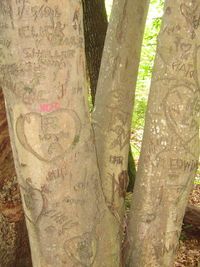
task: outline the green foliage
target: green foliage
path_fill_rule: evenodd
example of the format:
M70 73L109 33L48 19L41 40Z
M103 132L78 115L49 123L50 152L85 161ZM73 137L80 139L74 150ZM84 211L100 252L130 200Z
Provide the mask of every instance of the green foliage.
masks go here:
M105 2L107 13L109 19L111 11L112 8L113 0L105 0Z
M144 120L146 109L148 95L151 78L155 54L156 52L157 36L160 29L161 20L163 9L164 4L164 0L150 0L150 6L146 26L142 48L141 59L139 70L138 77L136 92L135 104L133 117L132 124L133 129L140 129L144 127ZM111 9L113 0L105 0L108 17L110 16Z
M89 108L89 112L92 113L94 108L92 103L92 99L91 90L90 91L89 87L87 87L88 89L88 98Z
M146 110L148 94L150 85L153 67L154 60L156 52L157 40L157 36L160 29L162 15L163 9L163 1L159 0L151 0L150 5L149 12L146 25L143 42L138 77L136 90L136 94L134 111L132 123L133 130L136 129L140 129L144 127L144 119Z
M183 241L186 240L186 236L184 232L181 232L181 234L179 238L179 240Z
M185 226L184 224L184 229L189 229L193 228L193 225L191 224L186 224Z

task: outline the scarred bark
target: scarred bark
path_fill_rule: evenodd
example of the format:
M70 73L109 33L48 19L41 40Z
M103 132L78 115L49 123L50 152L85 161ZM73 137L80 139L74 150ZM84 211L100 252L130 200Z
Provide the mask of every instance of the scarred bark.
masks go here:
M6 114L2 90L0 87L0 156L0 222L0 265L4 267L32 267L31 260L30 251L28 238L22 206L20 194L19 187L17 183L12 152L11 149L7 123Z
M200 74L199 69L199 54L200 32L199 21L200 1L173 1L167 0L165 7L165 12L161 29L158 39L158 47L148 105L141 153L130 215L126 255L126 266L143 267L149 266L156 267L169 267L173 266L184 214L194 177L198 166L199 148L199 127L198 123L199 109Z
M0 66L1 70L0 79L6 99L9 127L17 174L20 187L30 242L33 263L33 267L64 266L75 267L82 266L105 267L115 267L120 265L120 236L116 234L112 227L113 216L106 205L100 182L87 101L84 47L81 0L37 1L12 1L2 0L0 4L0 24L2 28L2 39L6 45L2 50Z
M97 84L99 75L100 67L102 56L106 34L108 24L106 12L105 7L105 0L96 0L90 1L86 0L82 0L83 4L84 16L84 29L85 45L86 59L89 75L92 100L93 105L95 104L95 100ZM127 188L127 192L133 191L136 173L136 169L135 164L131 150L131 146L130 145L128 156L128 168L129 184ZM105 90L105 94L108 92Z
M149 1L144 0L140 1L126 0L115 0L113 6L106 38L99 77L95 104L96 104L93 116L93 122L95 134L95 138L102 185L107 205L113 215L113 224L115 220L118 224L117 227L113 226L114 232L122 234L123 226L124 204L124 200L128 183L128 176L127 172L131 122L135 87L140 56L141 46Z

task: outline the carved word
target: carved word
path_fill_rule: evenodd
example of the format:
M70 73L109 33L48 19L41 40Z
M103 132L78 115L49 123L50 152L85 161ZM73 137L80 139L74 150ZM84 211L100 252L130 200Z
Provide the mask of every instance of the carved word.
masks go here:
M40 50L32 48L26 48L23 50L25 58L30 59L36 58L38 59L38 63L47 66L54 66L65 67L66 65L66 59L71 58L74 56L75 52L75 50L62 51L54 50L55 51L49 50Z
M7 23L2 23L4 22L0 23L0 30L7 29L9 28L7 27L9 27Z
M76 88L72 88L73 94L81 94L83 89L83 88L79 86L79 87Z
M4 39L0 39L0 45L5 46L7 48L9 48L11 43L11 41L9 40Z
M88 183L80 182L75 185L74 186L74 190L76 191L80 191L84 190L88 187Z
M190 171L190 172L197 169L198 167L198 161L193 160L189 161L176 158L171 158L170 161L170 169L173 170L183 169L185 171Z
M83 205L86 203L86 200L82 199L72 199L72 198L68 196L64 198L64 202L68 204L73 204L78 205L76 204Z
M67 218L66 214L62 213L61 211L55 210L48 210L50 211L46 211L44 214L45 216L49 216L50 218L51 219L57 223L60 224L62 224L67 221L68 217Z
M41 90L37 92L32 91L30 87L28 91L28 86L26 90L25 88L23 89L27 91L23 94L23 102L26 104L33 104L35 102L42 102L46 101L45 96L46 93L47 95L47 92Z
M158 158L154 161L151 161L151 166L154 168L162 167L163 168L168 168L173 171L178 170L182 170L185 172L190 172L198 168L198 161L194 160L188 161L183 159L177 158L172 158L166 159L162 158Z
M40 104L40 111L43 112L50 112L54 110L60 110L60 104L58 103L51 103L49 104Z
M64 178L68 173L66 167L61 167L63 168L56 169L49 171L47 177L47 181L50 181L55 180L60 178Z
M12 12L12 8L11 7L8 3L8 1L3 1L1 0L0 5L0 14L4 16L11 16Z
M112 164L121 165L123 164L123 157L121 156L112 156L111 154L110 159L110 161Z
M191 78L195 77L194 76L194 70L192 70L193 65L191 64L184 64L179 62L176 62L172 63L172 69L175 71L179 72L183 72L184 76Z
M84 39L81 37L74 36L70 37L66 37L63 31L65 27L65 24L61 24L61 22L59 22L54 26L50 25L42 26L36 28L35 26L25 26L21 27L18 29L19 37L21 38L28 39L33 38L36 40L40 41L46 38L52 45L64 45L75 48L83 48L83 45Z
M37 28L34 26L25 26L21 27L18 29L19 37L22 38L26 38L26 39L30 38L34 38L43 39L45 37L47 37L53 33L54 28L50 25L45 25L47 26L41 26Z
M166 26L163 31L163 34L165 31L168 35L173 34L180 31L181 30L181 26L179 25L174 25L172 26Z
M62 44L65 45L67 45L71 47L83 48L83 44L84 40L82 37L78 37L78 38L74 36L73 36L69 38L67 37L64 39Z
M41 67L39 64L38 64L30 62L22 62L19 64L13 63L15 64L0 65L0 74L9 75L7 74L18 75L24 75L24 72L32 72L30 73L39 72Z
M46 49L41 50L33 48L25 48L23 51L25 58L32 59L36 57L37 58L43 57L42 58L48 57L52 57L59 58L59 57L66 58L69 56L70 52L68 51L61 51L55 50L54 52L51 50L44 50Z
M61 16L61 14L58 9L58 6L55 6L53 10L52 8L48 6L43 5L41 6L33 6L31 9L32 16L33 16L36 21L39 18L49 18L47 17L53 18L57 18Z
M60 51L56 50L41 50L29 48L25 48L23 51L25 55L25 58L30 59L36 58L38 59L38 63L47 66L51 66L66 67L66 59L71 58L73 58L75 53L75 50Z

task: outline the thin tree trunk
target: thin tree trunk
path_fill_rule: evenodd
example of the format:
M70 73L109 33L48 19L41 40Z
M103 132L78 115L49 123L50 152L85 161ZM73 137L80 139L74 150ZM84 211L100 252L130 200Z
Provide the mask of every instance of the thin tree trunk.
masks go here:
M93 106L95 102L96 90L99 74L100 67L102 56L106 34L108 24L106 11L105 6L105 0L96 0L90 1L86 0L82 0L83 4L84 16L84 28L86 60L89 73L90 80L90 84L92 100ZM133 191L136 173L136 169L135 164L131 150L131 146L129 146L128 161L128 168L129 184L126 191Z
M124 204L124 200L128 183L127 167L128 163L128 155L130 136L131 121L135 88L144 28L148 7L149 1L144 0L140 1L126 0L115 0L113 6L106 38L105 45L99 77L95 104L96 104L95 110L93 115L93 119L98 160L100 169L100 173L103 189L108 207L113 215L113 222L117 221L117 227L113 226L116 236L118 233L122 234L123 226Z
M18 180L20 187L30 242L33 263L33 267L64 266L75 267L82 266L105 267L114 267L119 266L119 238L112 229L112 215L105 203L99 178L99 173L93 141L93 133L91 129L87 98L83 30L82 19L82 5L80 0L62 0L50 2L45 0L14 1L2 0L0 4L0 24L2 28L2 35L5 45L2 50L0 66L1 70L0 78L7 104L7 111L11 140Z
M11 148L7 122L6 118L6 114L3 95L2 89L0 87L0 223L1 227L0 234L0 266L5 267L32 267L31 261L30 250L27 231L24 217L19 189L19 187L17 183L16 176Z
M105 0L82 0L83 6L84 17L85 45L87 65L89 73L90 81L90 85L93 105L94 105L99 72L101 61L105 38L108 24L106 11L105 4Z
M197 117L199 110L199 95L200 85L199 81L200 77L199 68L199 44L200 38L199 21L200 1L171 1L167 0L165 7L165 12L160 34L158 40L158 47L149 99L141 154L139 162L138 173L134 190L130 221L128 229L128 246L126 256L126 266L142 267L147 266L157 266L168 267L173 266L183 219L189 195L198 164L199 148L199 127Z

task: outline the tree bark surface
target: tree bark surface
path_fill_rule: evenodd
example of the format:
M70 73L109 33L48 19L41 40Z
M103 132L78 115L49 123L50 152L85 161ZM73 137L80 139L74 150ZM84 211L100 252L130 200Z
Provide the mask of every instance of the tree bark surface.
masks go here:
M11 140L18 180L20 187L30 242L33 266L40 267L66 266L71 267L87 266L100 267L114 267L119 266L120 260L119 235L115 235L110 222L113 216L106 205L100 182L92 131L89 114L86 84L85 57L84 49L82 4L81 0L62 0L56 1L40 0L36 1L32 0L26 1L2 0L0 4L0 24L3 47L1 52L0 73L0 78L7 105L7 113Z
M84 21L85 41L86 59L90 80L90 84L93 106L95 102L96 89L98 80L99 72L104 44L108 24L106 11L105 4L105 0L96 0L90 1L86 0L82 0L83 3Z
M198 166L199 148L199 125L198 121L199 111L200 74L199 69L199 56L200 32L199 21L200 1L185 1L166 1L164 15L161 30L158 39L158 46L153 75L146 117L143 141L134 191L128 231L128 239L126 253L126 266L143 267L149 266L156 267L166 267L173 266L174 260L176 254L183 218L196 171Z
M118 225L115 229L113 225L114 231L122 236L123 231L124 209L124 200L128 183L128 177L127 170L131 123L134 95L136 81L143 35L149 1L144 0L140 1L126 0L114 1L106 38L98 82L94 113L93 114L93 121L98 160L102 185L107 205L113 215L113 223L116 221Z

